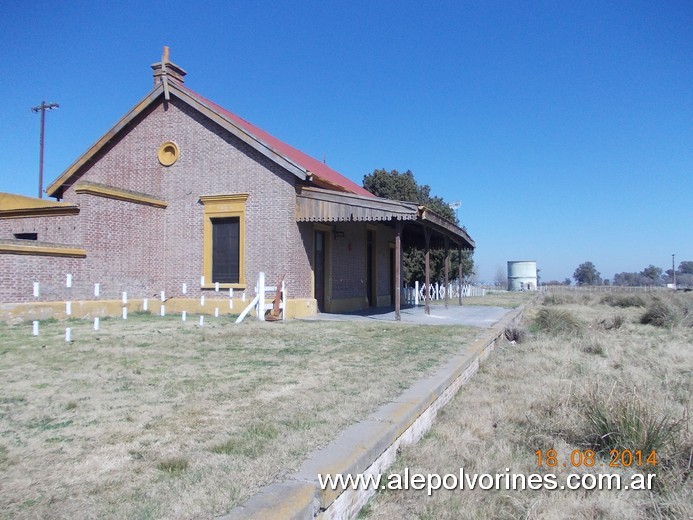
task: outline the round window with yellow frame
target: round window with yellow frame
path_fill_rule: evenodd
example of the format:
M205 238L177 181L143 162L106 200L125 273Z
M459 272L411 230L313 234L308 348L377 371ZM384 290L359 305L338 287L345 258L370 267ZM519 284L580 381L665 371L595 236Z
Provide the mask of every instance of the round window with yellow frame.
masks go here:
M166 141L159 146L157 154L159 162L164 166L171 166L178 160L180 152L178 146L175 142L171 141Z

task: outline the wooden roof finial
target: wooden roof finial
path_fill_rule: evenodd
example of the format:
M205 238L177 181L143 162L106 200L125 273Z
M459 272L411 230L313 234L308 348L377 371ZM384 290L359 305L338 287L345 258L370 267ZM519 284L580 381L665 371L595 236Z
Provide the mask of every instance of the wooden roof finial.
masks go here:
M170 50L168 46L164 46L163 48L162 61L164 63L168 63L170 60Z

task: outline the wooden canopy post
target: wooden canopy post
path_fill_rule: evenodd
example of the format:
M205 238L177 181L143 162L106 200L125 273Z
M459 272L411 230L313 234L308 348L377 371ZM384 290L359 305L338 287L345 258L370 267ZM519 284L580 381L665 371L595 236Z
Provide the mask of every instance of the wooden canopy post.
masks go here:
M449 237L445 236L445 250L444 273L444 280L445 287L444 298L445 308L448 309L449 276L450 255L449 242Z
M462 247L458 243L458 254L459 258L458 271L458 295L459 305L462 305Z
M396 226L395 249L395 304L395 321L401 321L401 316L400 312L401 308L401 257L402 259L401 250L401 238L403 227L402 221L397 221Z
M427 227L424 227L425 245L425 313L430 316L430 307L429 303L430 297L430 249L431 229Z

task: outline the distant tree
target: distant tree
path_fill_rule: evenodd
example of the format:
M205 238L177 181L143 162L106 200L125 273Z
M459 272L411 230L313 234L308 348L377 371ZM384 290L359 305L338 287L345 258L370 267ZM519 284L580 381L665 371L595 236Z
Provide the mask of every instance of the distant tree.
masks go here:
M500 287L507 288L508 284L507 275L506 271L501 266L497 266L494 278L494 286Z
M565 278L563 282L563 285L570 286L572 282L570 278Z
M458 220L454 211L441 197L431 195L431 188L427 185L418 185L411 170L401 173L396 170L377 169L363 177L363 187L378 197L415 203L424 206L443 217L458 225ZM425 277L425 266L424 251L412 247L405 247L403 251L403 278L405 283L412 285L416 281L423 281ZM460 262L462 266L463 277L467 282L474 274L474 265L471 253L463 252L461 257L454 247L451 252L449 279L456 279ZM430 266L431 282L444 281L444 250L430 250Z
M693 261L684 261L680 262L677 274L686 274L693 275Z
M677 274L676 283L677 281L677 287L682 288L693 288L693 274L683 273L680 275Z
M678 287L683 288L693 288L693 261L683 261L679 264L679 268L676 272L676 282ZM669 282L673 284L673 279ZM668 273L672 271L669 269Z
M579 265L575 271L573 277L575 280L577 285L599 285L601 282L600 274L592 262L588 261Z
M629 272L615 273L613 285L620 286L643 286L648 284L641 273Z
M662 277L663 270L660 268L653 265L650 265L640 272L640 276L641 276L646 285L653 285L658 286L663 284Z

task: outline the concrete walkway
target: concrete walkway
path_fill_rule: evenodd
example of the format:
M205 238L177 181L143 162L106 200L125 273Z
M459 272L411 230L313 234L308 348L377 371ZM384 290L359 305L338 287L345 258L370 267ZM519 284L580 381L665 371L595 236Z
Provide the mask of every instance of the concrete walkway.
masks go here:
M402 308L401 313L402 322L409 323L435 325L464 325L485 328L489 328L514 309L486 306L473 306L450 304L447 309L442 305L430 305L431 314L426 316L424 306ZM371 309L366 311L344 314L320 313L315 316L305 319L310 320L345 321L362 321L377 320L395 322L395 311L391 309Z

